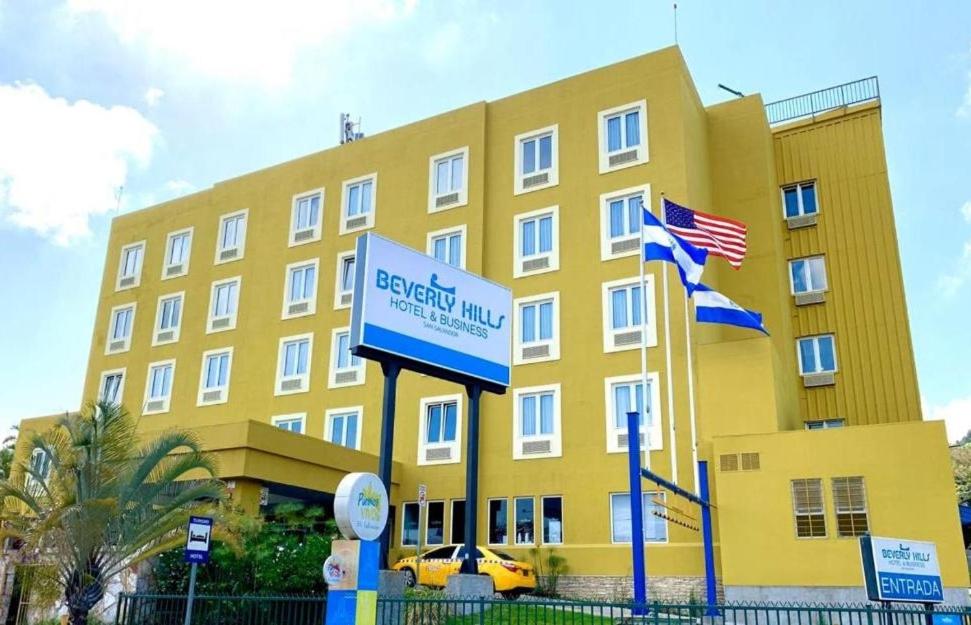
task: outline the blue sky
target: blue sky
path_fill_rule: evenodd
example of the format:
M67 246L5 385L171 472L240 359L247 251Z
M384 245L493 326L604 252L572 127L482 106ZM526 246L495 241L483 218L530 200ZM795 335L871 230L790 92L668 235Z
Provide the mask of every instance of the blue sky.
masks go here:
M399 0L342 0L269 3L193 0L0 0L0 331L0 429L24 417L76 408L79 404L111 216L201 188L223 179L335 145L340 111L363 116L365 133L374 133L475 101L492 99L673 44L672 2L503 2ZM770 101L876 74L880 79L888 160L925 417L945 418L953 435L971 429L971 328L971 64L971 3L957 0L934 2L708 2L680 0L678 39L705 104L732 97L716 88L719 82ZM124 185L120 204L114 191Z

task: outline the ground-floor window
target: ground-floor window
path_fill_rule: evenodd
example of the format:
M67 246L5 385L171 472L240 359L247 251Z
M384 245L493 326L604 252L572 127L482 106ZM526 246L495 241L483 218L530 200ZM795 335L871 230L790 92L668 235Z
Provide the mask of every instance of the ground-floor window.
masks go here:
M451 500L451 518L450 522L451 538L451 542L455 544L464 543L465 515L465 500Z
M563 544L563 509L562 498L558 496L549 496L547 497L542 497L542 518L543 540L544 544Z
M520 545L532 545L535 541L534 500L532 497L524 498L515 498L515 544Z
M431 501L427 503L426 536L425 544L430 545L440 545L444 544L444 521L445 501Z
M403 546L408 545L417 545L419 536L419 506L417 502L409 502L404 504L403 509L402 538L401 543Z
M645 542L666 542L668 537L666 520L654 514L654 512L663 513L664 493L652 492L643 493L643 528ZM615 493L610 495L612 533L612 543L630 543L632 538L632 517L629 493Z
M488 543L494 545L503 545L507 544L508 536L508 507L506 499L493 499L488 501Z

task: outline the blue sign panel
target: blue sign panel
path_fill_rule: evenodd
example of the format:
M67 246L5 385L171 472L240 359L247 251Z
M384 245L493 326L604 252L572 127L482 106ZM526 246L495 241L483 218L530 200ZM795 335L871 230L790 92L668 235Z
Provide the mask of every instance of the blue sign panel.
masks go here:
M944 599L940 569L935 543L865 536L861 540L861 552L868 595L871 600L925 603L941 603Z
M369 233L358 238L356 270L352 310L351 345L356 353L379 359L385 354L402 360L407 364L417 363L435 375L457 381L474 380L505 389L510 381L512 297L509 289L385 238Z
M189 563L202 564L208 563L210 552L210 544L213 522L213 518L203 517L191 516L189 520L187 541L184 553L184 561Z

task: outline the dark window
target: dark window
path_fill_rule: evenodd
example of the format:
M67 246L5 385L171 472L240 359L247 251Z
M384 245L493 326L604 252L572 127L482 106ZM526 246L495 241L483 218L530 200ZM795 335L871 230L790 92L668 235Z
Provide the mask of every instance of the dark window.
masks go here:
M464 542L465 515L465 500L452 500L451 505L451 511L450 538L452 543L460 543Z

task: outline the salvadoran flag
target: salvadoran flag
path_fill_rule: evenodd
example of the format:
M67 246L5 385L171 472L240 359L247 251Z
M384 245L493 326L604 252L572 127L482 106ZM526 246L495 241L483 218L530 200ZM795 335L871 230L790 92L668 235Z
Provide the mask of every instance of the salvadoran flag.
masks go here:
M696 247L678 236L673 234L651 213L647 209L643 209L643 261L656 260L666 261L676 264L683 283L689 297L698 288L708 254L707 250Z
M743 308L722 294L703 284L699 284L694 295L697 322L725 324L754 329L769 335L763 324L762 314L755 311L748 310Z

